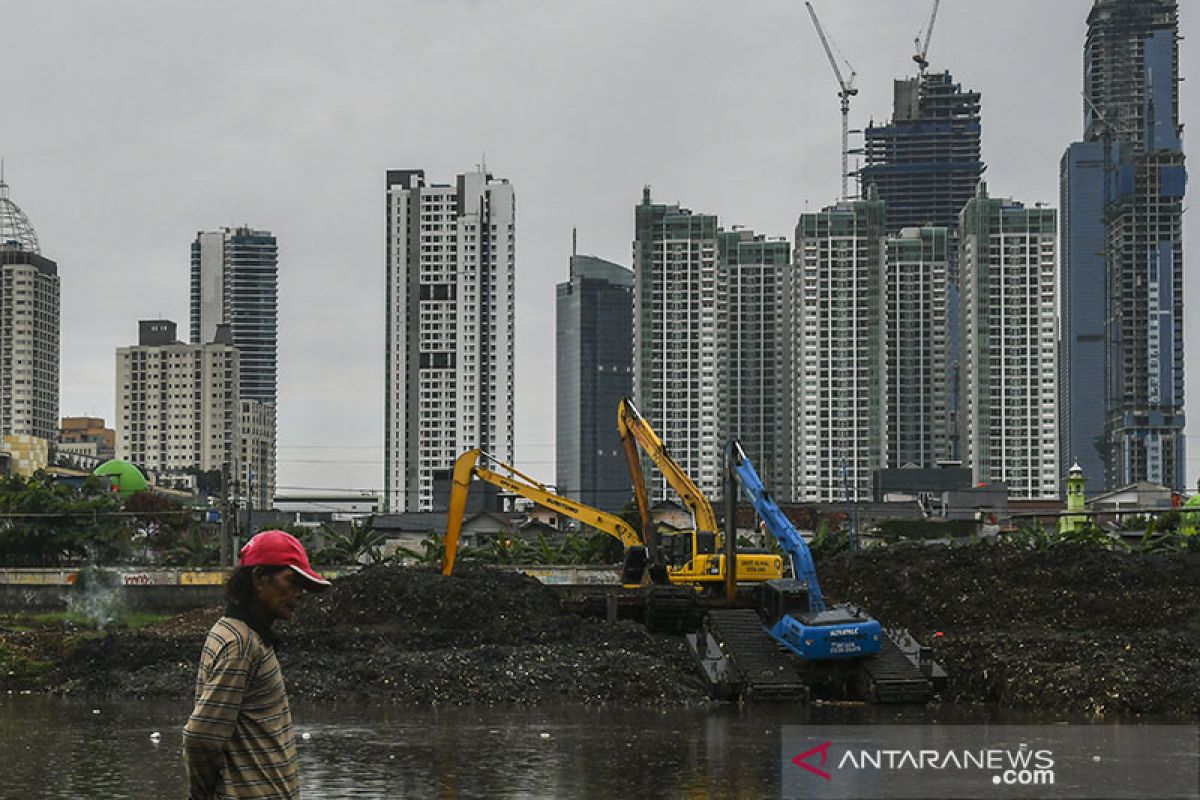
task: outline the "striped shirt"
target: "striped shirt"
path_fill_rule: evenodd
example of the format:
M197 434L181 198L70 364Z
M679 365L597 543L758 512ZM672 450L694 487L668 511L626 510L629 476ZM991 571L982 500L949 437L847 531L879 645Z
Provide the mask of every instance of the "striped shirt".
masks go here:
M298 763L289 704L274 647L245 621L226 615L216 622L204 643L197 678L195 707L185 727L183 747L191 800L225 800L229 798L273 798L291 800L299 797Z

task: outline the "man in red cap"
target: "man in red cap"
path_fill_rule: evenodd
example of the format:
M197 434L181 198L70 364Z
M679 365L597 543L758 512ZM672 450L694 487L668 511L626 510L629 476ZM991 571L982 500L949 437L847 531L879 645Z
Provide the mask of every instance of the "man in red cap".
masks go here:
M322 591L331 584L311 568L304 546L293 536L277 529L256 534L241 550L240 566L231 574L226 586L227 609L210 631L203 648L197 678L195 707L185 727L183 747L191 800L238 798L276 798L288 800L299 797L298 764L288 698L276 654L272 625L277 619L291 619L305 591Z

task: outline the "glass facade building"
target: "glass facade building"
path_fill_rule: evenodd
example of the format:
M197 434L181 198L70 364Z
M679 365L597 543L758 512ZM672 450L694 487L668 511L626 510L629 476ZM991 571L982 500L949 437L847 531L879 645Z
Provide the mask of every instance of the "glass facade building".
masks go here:
M557 285L556 316L556 485L559 493L606 511L620 511L631 496L628 470L617 428L617 408L621 399L632 395L632 301L633 273L629 268L591 256L573 255L570 260L570 279Z

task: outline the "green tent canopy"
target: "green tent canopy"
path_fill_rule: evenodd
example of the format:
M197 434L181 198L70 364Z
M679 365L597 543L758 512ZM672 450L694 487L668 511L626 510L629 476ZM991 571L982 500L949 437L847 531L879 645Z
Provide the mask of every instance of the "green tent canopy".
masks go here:
M113 459L103 463L93 471L93 475L101 477L116 476L115 485L121 496L126 497L146 489L149 483L143 474L137 467L130 463L122 460Z

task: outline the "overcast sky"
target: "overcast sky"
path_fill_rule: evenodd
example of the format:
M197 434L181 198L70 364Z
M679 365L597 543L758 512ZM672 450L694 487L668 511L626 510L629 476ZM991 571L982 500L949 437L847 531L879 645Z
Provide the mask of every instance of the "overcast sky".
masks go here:
M580 251L629 265L634 207L648 183L657 201L674 202L774 236L793 238L797 214L832 203L838 192L840 121L834 79L801 0L517 0L398 2L0 2L0 62L5 78L0 144L12 197L30 217L46 255L58 262L62 283L62 414L113 417L115 348L136 343L138 319L167 317L187 330L190 244L198 230L245 224L274 231L280 250L279 489L283 494L318 488L381 490L384 341L384 185L386 169L423 168L432 182L445 182L480 163L513 183L517 199L517 462L548 482L554 479L554 286L566 278L573 226L578 228ZM982 92L983 147L990 193L1058 206L1058 158L1082 132L1081 55L1089 0L943 0L930 49L931 70L949 69L966 87ZM892 79L913 73L913 39L928 19L930 0L813 0L825 28L858 72L851 128L890 118ZM1194 369L1187 375L1190 482L1200 474L1200 381ZM1185 217L1187 304L1200 308L1200 278L1191 267L1200 238L1192 214ZM1181 43L1181 75L1195 76L1200 36ZM1193 365L1200 348L1200 314L1192 312L1185 343ZM1193 131L1198 104L1183 83L1182 119ZM1199 9L1183 2L1181 33L1195 34Z

